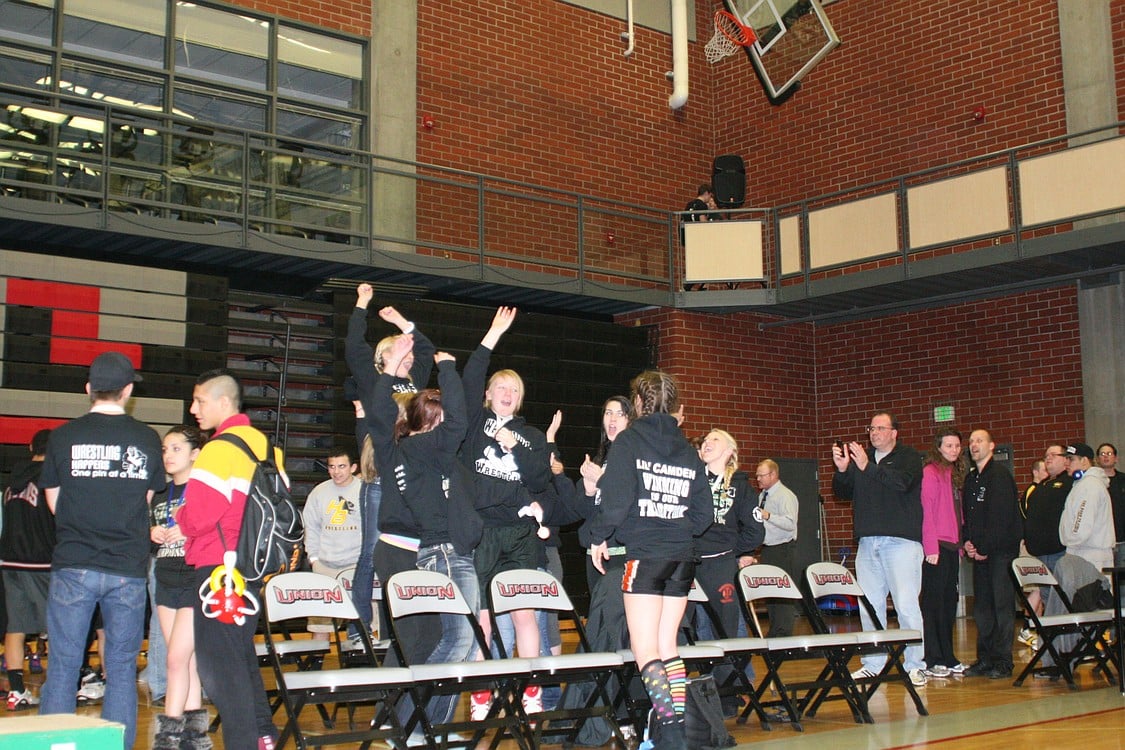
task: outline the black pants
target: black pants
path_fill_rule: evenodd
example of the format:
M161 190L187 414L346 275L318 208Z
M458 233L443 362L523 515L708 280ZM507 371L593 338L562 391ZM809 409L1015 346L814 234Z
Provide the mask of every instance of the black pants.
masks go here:
M228 750L257 750L259 738L265 736L277 737L254 646L254 637L259 619L258 615L248 616L243 625L226 624L204 616L197 610L193 620L197 669L204 690L222 718L223 746ZM196 586L208 580L216 565L197 570ZM260 588L247 589L261 602Z
M768 637L783 637L792 635L796 612L795 605L790 601L770 599L767 605L767 611L769 622ZM759 559L759 563L774 565L782 569L795 580L794 562L796 547L796 541L792 540L785 543L769 546L763 546Z
M1012 653L1014 634L1014 590L1010 575L1010 569L1014 554L993 552L986 560L973 562L974 602L973 612L978 631L977 644L977 661L999 668L1011 668L1013 663Z
M940 666L953 667L960 663L953 651L953 631L958 594L959 556L957 551L940 547L938 564L923 563L920 603L924 626L924 658L928 667Z

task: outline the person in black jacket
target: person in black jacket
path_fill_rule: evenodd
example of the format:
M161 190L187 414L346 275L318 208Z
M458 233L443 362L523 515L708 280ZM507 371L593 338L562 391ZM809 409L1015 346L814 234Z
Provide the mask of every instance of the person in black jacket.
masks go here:
M867 430L871 444L870 449L855 441L833 445L833 492L839 499L853 501L853 530L859 542L855 563L857 581L874 607L882 625L887 628L886 600L889 592L901 627L923 631L923 621L919 602L923 562L921 484L923 469L922 458L916 450L898 442L898 422L889 412L881 411L873 415ZM904 665L914 686L926 685L923 645L909 646L904 652ZM885 663L885 656L873 654L863 657L863 667L852 675L857 679L878 675ZM864 631L875 629L865 609L859 608Z
M39 701L24 684L25 634L47 632L46 613L52 554L56 541L54 517L40 488L40 478L50 430L44 429L35 433L29 445L31 459L13 468L8 487L3 492L3 532L0 538L0 558L3 571L3 590L8 615L4 640L4 658L9 683L8 710L21 710L36 705Z
M974 607L973 612L977 627L977 661L965 671L965 676L987 676L992 679L1002 679L1011 676L1013 663L1012 650L1014 634L1014 590L1010 573L1011 563L1018 554L1023 531L1018 504L1018 493L1014 479L1007 467L992 460L995 446L988 430L978 429L970 433L969 448L973 466L966 477L963 491L964 551L973 562Z
M609 539L615 535L626 547L626 564L622 587L631 647L662 731L657 748L685 748L683 711L686 693L686 669L678 654L677 637L695 571L695 537L703 533L714 520L713 498L704 466L697 452L684 438L674 415L679 401L677 384L670 374L648 370L632 380L632 397L639 416L617 439L598 486L602 501L589 529L592 563L604 574Z
M541 554L541 543L536 534L537 524L525 509L537 509L538 518L543 518L543 509L532 496L548 489L552 478L546 440L543 432L527 423L518 413L525 393L523 381L514 370L502 369L487 377L492 352L502 336L512 325L517 313L516 308L500 307L478 348L471 354L462 374L468 412L468 429L461 451L462 462L473 474L476 507L484 523L484 531L474 557L482 597L481 624L486 636L491 637L488 612L484 604L492 577L500 571L538 567ZM530 658L539 656L540 634L534 610L515 610L511 614L519 657ZM477 721L488 714L491 697L487 691L476 691L472 696L470 716ZM542 711L541 688L536 684L525 689L522 705L528 714Z

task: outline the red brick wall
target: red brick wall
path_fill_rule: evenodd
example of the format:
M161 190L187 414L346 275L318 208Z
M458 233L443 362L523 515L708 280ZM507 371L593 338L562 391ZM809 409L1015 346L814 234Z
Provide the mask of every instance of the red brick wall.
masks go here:
M754 205L775 205L836 191L1066 133L1056 0L1013 0L919 3L914 0L849 1L830 4L825 11L843 43L805 77L802 89L781 107L769 106L746 57L738 54L716 65L717 150L740 153L757 168L750 180L750 202ZM980 104L989 112L983 122L974 122L971 112ZM1121 0L1113 0L1119 19Z
M738 438L744 467L767 455L821 460L821 478L831 550L853 546L850 504L835 500L831 492L830 442L839 438L865 441L864 428L873 412L887 408L900 421L899 439L925 452L935 430L931 412L935 405L953 404L957 426L966 435L980 426L990 430L996 443L1013 443L1017 482L1021 488L1028 482L1027 468L1049 442L1072 440L1084 435L1080 344L1075 334L1078 317L1076 288L1071 286L896 315L892 317L819 326L801 324L758 330L769 317L749 314L721 316L665 310L647 311L621 320L658 326L659 364L680 378L686 404L685 434L692 435L723 426Z
M324 28L364 36L370 36L372 31L371 0L227 0L233 4L261 12L274 14Z

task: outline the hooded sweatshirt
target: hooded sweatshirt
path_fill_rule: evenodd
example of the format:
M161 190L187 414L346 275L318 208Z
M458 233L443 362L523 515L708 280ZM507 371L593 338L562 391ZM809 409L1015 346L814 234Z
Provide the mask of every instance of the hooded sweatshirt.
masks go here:
M8 487L3 494L3 532L0 538L0 556L4 568L50 571L52 554L56 541L54 515L48 508L45 494L38 485L43 461L29 461L13 470Z
M1109 480L1100 466L1094 466L1084 472L1083 476L1075 481L1067 498L1059 524L1059 539L1066 547L1066 553L1084 558L1100 571L1113 565L1114 559L1115 532L1108 489Z
M714 521L713 499L705 468L696 451L684 438L675 419L668 414L658 413L635 419L628 429L618 436L598 484L602 501L587 530L591 543L598 544L615 535L626 547L630 559L656 559L683 562L694 560L694 537L703 533Z

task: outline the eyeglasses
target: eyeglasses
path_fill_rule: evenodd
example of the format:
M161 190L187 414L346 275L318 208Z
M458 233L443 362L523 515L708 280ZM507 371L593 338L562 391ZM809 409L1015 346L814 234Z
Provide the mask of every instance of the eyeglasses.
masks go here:
M621 410L607 409L603 411L603 415L609 417L621 417L625 416L625 412Z
M872 425L865 428L867 433L873 433L883 431L889 431L894 429L893 427L878 425L879 426Z
M756 479L761 479L766 478L772 475L773 472L769 472L765 473L762 473L756 474Z
M1107 451L1101 451L1097 454L1100 456L1113 456L1117 455L1112 451Z

